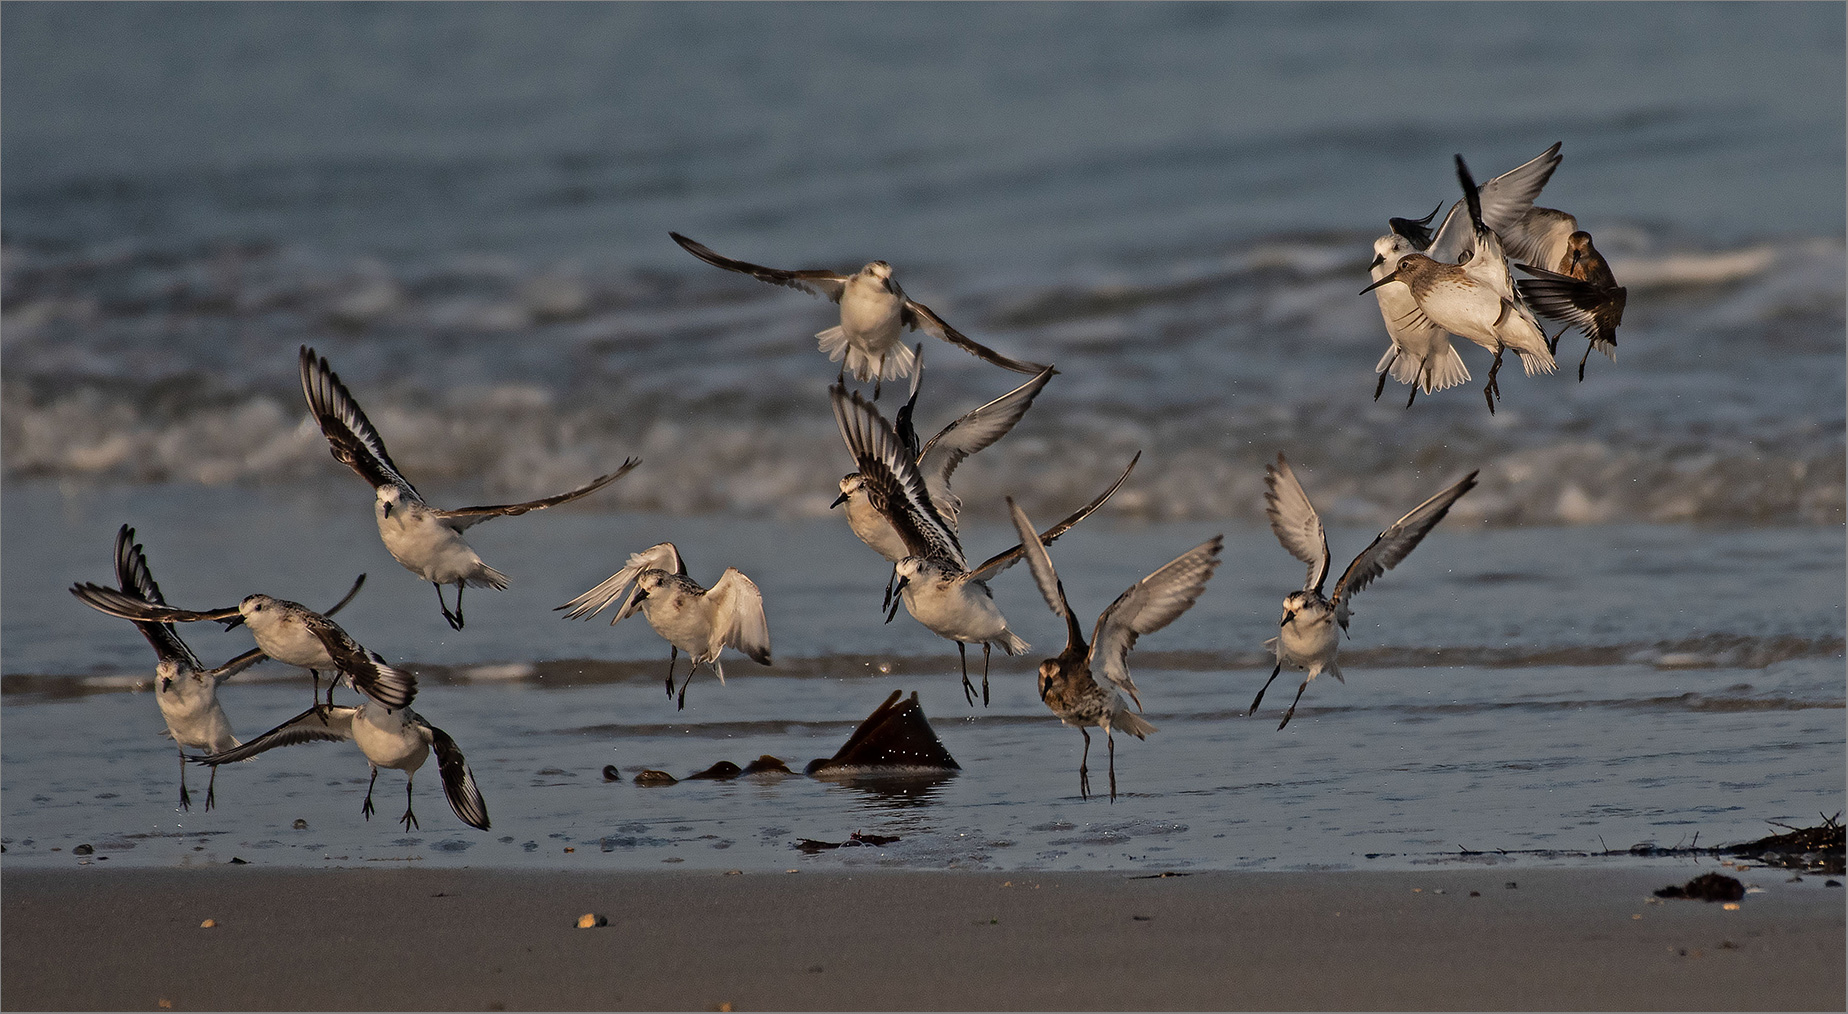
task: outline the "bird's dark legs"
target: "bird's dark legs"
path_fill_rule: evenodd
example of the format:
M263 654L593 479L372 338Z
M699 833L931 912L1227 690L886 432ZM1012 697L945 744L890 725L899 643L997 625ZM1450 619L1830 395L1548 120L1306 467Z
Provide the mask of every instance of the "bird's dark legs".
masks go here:
M1281 662L1278 662L1273 671L1270 677L1254 699L1246 717L1254 714L1268 688L1281 671Z
M1081 758L1080 774L1081 784L1081 798L1088 798L1089 791L1088 772L1087 764L1088 760L1088 751L1090 743L1088 729L1081 727L1081 733L1084 738L1084 746Z
M1498 346L1484 391L1491 415L1495 413L1495 402L1499 395L1499 388L1497 380L1497 374L1502 365L1505 346Z
M433 586L436 590L439 600L439 606L446 621L454 630L461 630L463 625L460 609L461 605L461 595L462 583L458 581L457 609L453 614L448 607L442 593L442 585L433 582Z
M184 810L190 810L190 798L186 783L186 758L183 746L179 751L181 767L180 790L180 803Z
M670 644L670 664L666 679L666 692L669 697L673 697L675 692L675 688L673 672L677 658L677 646Z
M982 692L984 707L988 707L990 699L988 675L991 647L988 642L983 642L983 659L984 663Z
M881 608L882 612L896 612L892 609L895 585L897 578L897 569L895 564L889 575L884 597Z
M416 827L420 829L420 825L414 815L412 808L412 788L414 777L407 777L407 809L401 820L407 832ZM374 774L376 775L376 768Z
M688 673L685 679L680 686L677 701L677 710L684 710L685 695L687 688L690 683L698 664L697 658L694 658L691 665Z
M1110 801L1114 803L1117 793L1116 780L1114 774L1114 743L1113 734L1110 730L1106 730L1109 763L1108 767L1109 771Z
M973 693L973 685L968 676L966 654L966 643L957 641L962 670L962 682L967 702L973 707L974 700Z
M372 801L372 795L376 780L378 769L373 766L367 794L362 806L362 814L368 821L374 810L374 805Z
M1380 372L1374 393L1373 400L1378 401L1382 395L1387 375L1391 367L1390 362L1387 367Z
M215 806L215 782L217 766L213 765L208 781L208 791L206 799L205 810L209 812Z
M1293 715L1294 711L1310 681L1309 679L1305 679L1286 714L1277 729L1282 730L1288 723Z
M1558 342L1563 338L1564 333L1570 329L1571 325L1567 324L1559 333L1550 337L1548 341L1549 352L1556 355ZM1544 337L1544 330L1542 332Z
M1411 390L1405 407L1408 409L1412 406L1419 389L1418 385L1415 381L1411 386Z
M1583 382L1585 373L1585 367L1590 353L1596 344L1589 342L1585 353L1582 357L1578 369L1578 378L1579 382Z

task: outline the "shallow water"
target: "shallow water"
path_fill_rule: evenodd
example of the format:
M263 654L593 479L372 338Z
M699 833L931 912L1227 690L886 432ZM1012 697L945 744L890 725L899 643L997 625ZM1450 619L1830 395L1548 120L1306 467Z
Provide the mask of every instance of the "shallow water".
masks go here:
M352 863L761 868L874 864L1066 869L1394 867L1427 862L1560 862L1641 842L1740 841L1844 807L1844 464L1845 48L1840 8L1826 5L177 6L33 4L6 8L1 251L0 805L8 864ZM1118 801L1077 798L1080 737L1044 712L1028 674L1062 632L1021 571L996 580L995 596L1036 653L995 662L991 708L964 704L949 643L876 611L885 570L826 507L848 465L825 401L835 368L814 351L831 306L699 264L666 239L672 228L743 259L790 267L892 262L907 290L980 342L1061 368L1016 432L957 471L971 556L1010 545L1003 495L1047 521L1091 497L1140 449L1143 460L1111 505L1054 547L1073 604L1092 616L1134 579L1222 530L1227 560L1195 610L1140 644L1132 662L1158 734L1120 743ZM134 524L170 601L212 607L257 590L322 605L369 572L347 629L421 677L419 708L465 748L495 816L488 835L457 824L425 770L412 834L393 828L401 777L381 777L379 820L359 820L365 764L343 743L294 747L224 771L220 810L177 812L177 761L145 689L152 655L130 625L81 607L63 589L110 576L110 537ZM1484 411L1485 354L1462 350L1476 380L1403 408L1403 387L1369 400L1384 334L1365 270L1383 223L1453 199L1452 152L1489 177L1558 141L1567 157L1541 201L1576 213L1630 290L1617 364L1596 358L1575 383L1576 335L1561 341L1561 376L1504 376L1502 410ZM466 632L449 631L424 587L383 553L360 484L334 462L300 402L296 347L327 353L421 491L445 506L548 494L640 456L640 470L583 503L478 527L470 538L514 587L468 593ZM1259 649L1302 571L1262 525L1262 465L1283 450L1304 480L1342 563L1406 508L1473 468L1483 480L1411 559L1359 598L1342 684L1318 679L1289 729L1273 727L1295 684L1281 676L1259 717L1241 716L1269 669ZM676 540L698 579L735 564L764 587L777 665L730 662L726 687L702 675L677 713L661 694L662 644L642 623L564 622L552 611L647 544ZM856 787L797 778L639 788L635 771L827 756L891 689L915 690L963 772L935 783ZM932 340L919 412L926 433L1020 381ZM270 664L224 688L234 725L246 738L301 709L301 675ZM899 841L803 856L790 843L858 830ZM214 663L250 644L209 624L185 634Z

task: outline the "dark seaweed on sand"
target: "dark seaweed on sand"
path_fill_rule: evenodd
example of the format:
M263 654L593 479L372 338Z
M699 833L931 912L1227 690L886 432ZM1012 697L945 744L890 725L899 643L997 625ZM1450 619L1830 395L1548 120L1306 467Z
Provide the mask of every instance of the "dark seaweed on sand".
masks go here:
M1751 842L1726 847L1718 851L1723 854L1755 860L1766 865L1840 875L1844 872L1845 847L1848 843L1848 836L1838 814L1833 817L1824 817L1821 825L1801 829L1775 822L1774 826L1790 828L1787 833L1770 836Z

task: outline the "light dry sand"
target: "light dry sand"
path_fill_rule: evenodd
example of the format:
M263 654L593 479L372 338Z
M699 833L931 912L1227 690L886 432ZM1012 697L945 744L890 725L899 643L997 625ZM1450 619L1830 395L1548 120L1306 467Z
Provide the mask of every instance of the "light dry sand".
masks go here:
M1764 888L1732 912L1715 903L1644 901L1651 891L1712 866L1603 871L1482 869L1372 873L1205 873L1154 880L1104 873L1050 875L910 872L587 874L418 869L272 871L243 867L198 870L7 872L0 882L0 996L6 1009L719 1009L1363 1009L1844 1009L1844 891L1763 869L1741 877ZM574 921L588 911L608 916L606 928L578 930Z

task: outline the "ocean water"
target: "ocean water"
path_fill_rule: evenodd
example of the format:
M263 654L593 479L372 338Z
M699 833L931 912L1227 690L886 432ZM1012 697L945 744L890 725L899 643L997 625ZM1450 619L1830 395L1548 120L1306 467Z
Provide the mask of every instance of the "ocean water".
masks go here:
M0 548L0 795L7 863L62 864L85 842L113 864L362 862L778 868L865 863L1012 868L1342 868L1430 862L1557 862L1638 843L1737 842L1844 806L1844 164L1844 19L1831 5L238 6L5 4L0 208ZM1196 609L1139 645L1131 661L1158 734L1118 744L1119 799L1078 798L1078 737L1034 699L1031 666L1061 638L1023 571L996 580L996 599L1036 653L995 662L991 707L963 703L951 644L876 609L885 569L826 507L848 462L825 401L836 368L814 350L829 304L701 265L666 239L671 228L742 260L796 268L890 260L907 291L985 345L1061 369L1014 433L957 471L972 556L1008 545L1002 496L1049 520L1090 497L1139 449L1143 460L1111 505L1053 547L1076 609L1093 615L1129 583L1215 532L1227 535L1226 561ZM177 759L146 691L152 657L134 629L69 599L69 583L110 578L110 539L134 524L170 601L202 608L260 591L320 604L370 573L345 626L422 681L418 709L461 742L490 802L491 834L457 824L425 770L413 834L392 825L403 776L380 777L378 821L359 820L367 768L349 745L298 746L225 770L218 810L177 811ZM1383 222L1454 200L1453 151L1486 178L1557 142L1566 158L1540 201L1577 214L1630 292L1616 364L1596 355L1575 383L1576 334L1562 340L1560 376L1505 376L1499 412L1482 404L1487 355L1462 349L1475 381L1404 406L1404 387L1370 397L1385 336L1365 271ZM641 469L583 503L475 528L470 539L514 587L471 593L461 634L378 543L363 485L328 457L295 380L298 345L328 354L418 487L441 504L544 495L641 456ZM1242 715L1269 670L1259 649L1302 571L1263 527L1262 466L1289 454L1345 561L1402 511L1471 468L1483 479L1415 555L1359 598L1342 683L1317 679L1288 729L1274 730L1296 682L1280 676L1258 717ZM778 664L729 663L726 687L702 674L678 713L661 693L662 643L639 622L563 622L555 607L657 540L675 540L702 581L735 564L764 588ZM941 781L852 786L795 778L641 788L628 778L774 754L800 769L896 689L913 690L963 771ZM925 432L1021 380L926 337ZM271 663L223 688L245 739L302 708L300 674ZM859 830L900 840L806 856L790 844ZM247 634L184 630L209 662L245 649ZM1106 784L1102 736L1090 752L1094 789Z

